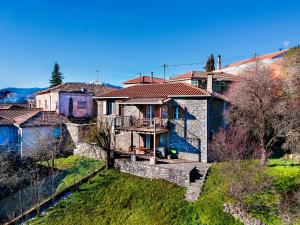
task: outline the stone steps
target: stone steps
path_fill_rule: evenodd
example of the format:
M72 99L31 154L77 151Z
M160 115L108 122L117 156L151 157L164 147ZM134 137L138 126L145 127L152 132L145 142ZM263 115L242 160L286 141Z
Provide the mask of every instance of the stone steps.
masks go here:
M185 200L191 202L193 202L197 201L201 193L202 189L205 179L207 173L210 167L210 165L208 164L202 164L200 165L195 167L191 172L191 181L190 186L187 187L187 191L185 195Z

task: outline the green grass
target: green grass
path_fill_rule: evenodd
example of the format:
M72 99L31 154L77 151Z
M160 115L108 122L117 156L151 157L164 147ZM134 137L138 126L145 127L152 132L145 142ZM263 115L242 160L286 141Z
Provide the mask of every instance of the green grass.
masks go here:
M222 210L224 202L235 202L229 196L227 192L227 186L228 178L224 176L224 170L228 164L224 163L217 163L212 166L206 181L201 195L198 201L194 203L189 203L183 200L186 189L164 181L145 179L118 172L114 170L105 171L101 174L93 178L87 183L83 185L67 199L61 202L44 216L40 216L30 223L34 224L126 224L134 225L153 224L157 225L164 224L203 224L207 225L228 224L243 224ZM268 165L265 172L271 176L275 184L277 193L283 190L296 190L299 186L299 165L289 161L272 159L268 161ZM251 214L260 218L267 224L281 224L279 218L275 215L268 215L263 212L260 214ZM263 195L256 199L263 204L275 196Z
M103 163L99 161L91 159L73 155L66 158L61 158L55 159L55 168L63 171L62 179L59 182L59 184L56 190L56 192L58 192L62 191L67 188L79 181L89 174L98 169L103 165ZM41 164L46 165L44 161L43 163Z

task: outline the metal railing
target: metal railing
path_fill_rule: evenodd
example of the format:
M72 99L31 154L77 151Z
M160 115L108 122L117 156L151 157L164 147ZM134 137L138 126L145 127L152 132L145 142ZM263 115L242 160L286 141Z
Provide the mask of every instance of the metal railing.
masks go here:
M154 127L157 129L166 129L168 126L168 119L155 118L151 119L144 118L142 119L138 119L133 117L127 116L116 116L114 120L114 124L116 128L127 127L143 128L148 129L154 129Z

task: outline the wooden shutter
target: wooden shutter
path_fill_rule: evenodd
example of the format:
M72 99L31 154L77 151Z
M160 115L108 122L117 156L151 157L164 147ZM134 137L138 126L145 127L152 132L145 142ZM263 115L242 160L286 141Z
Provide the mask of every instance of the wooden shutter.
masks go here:
M103 110L103 115L106 115L107 113L107 101L103 101L103 106L102 104Z

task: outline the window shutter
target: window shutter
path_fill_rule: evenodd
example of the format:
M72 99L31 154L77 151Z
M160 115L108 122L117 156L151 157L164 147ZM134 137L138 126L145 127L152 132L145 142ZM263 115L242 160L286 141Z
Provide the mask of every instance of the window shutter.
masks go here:
M117 101L115 104L115 114L118 115L119 115L120 110L120 106Z
M106 115L107 113L107 101L103 101L103 115Z

